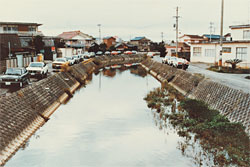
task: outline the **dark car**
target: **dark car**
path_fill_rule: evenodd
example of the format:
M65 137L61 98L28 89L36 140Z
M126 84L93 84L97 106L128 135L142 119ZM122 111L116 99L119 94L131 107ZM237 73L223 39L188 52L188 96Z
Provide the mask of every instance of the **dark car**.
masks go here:
M9 86L10 85L14 85L18 84L21 87L23 87L24 84L29 82L29 78L30 78L28 71L24 68L7 68L7 69L3 76L2 74L0 77L0 84L3 85Z

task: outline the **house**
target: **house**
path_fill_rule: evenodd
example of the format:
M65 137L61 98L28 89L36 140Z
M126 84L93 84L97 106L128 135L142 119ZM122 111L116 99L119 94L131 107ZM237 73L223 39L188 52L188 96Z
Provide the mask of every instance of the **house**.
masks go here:
M38 30L39 26L43 25L42 24L36 23L18 22L0 22L0 35L1 33L6 34L15 34L19 37L21 44L22 49L23 47L24 52L30 54L30 55L34 55L34 47L33 49L30 45L31 40L32 41L35 36L44 36L42 32Z
M109 37L104 37L103 39L103 43L105 43L107 47L108 50L111 46L117 45L116 44L116 38L111 36L107 36Z
M17 34L7 34L3 33L1 34L0 35L0 73L4 72L7 67L12 67L28 65L29 63L32 59L29 55L30 55L29 52L25 52L21 45L21 42ZM19 57L18 59L16 58Z
M67 47L74 48L77 53L77 50L88 50L91 46L91 44L96 40L93 37L87 34L83 33L80 31L72 31L68 32L63 32L63 33L58 35L57 37L62 38L64 40Z
M176 56L176 43L174 42L169 43L171 44L167 44L165 45L166 51L166 56ZM178 54L181 50L181 47L178 43Z
M207 40L208 39L206 39L202 36L196 35L184 34L183 36L179 37L179 42L192 43L199 43L199 42Z
M36 36L38 35L43 36L43 35L39 30L38 32L38 27L42 25L43 24L33 23L17 22L0 22L0 33L13 34L18 34L18 36Z
M0 60L2 60L6 59L10 57L15 57L15 53L18 52L22 52L23 50L21 46L21 43L19 38L17 34L0 34Z
M139 52L140 51L150 51L150 44L151 40L150 40L145 37L136 37L133 39L131 39L129 44L136 46L137 46Z
M115 49L118 51L124 51L129 49L127 48L129 48L127 44L123 43L119 43L115 45Z
M185 42L178 42L178 57L184 58L188 60L190 60L190 45ZM172 42L173 43L167 44L165 46L167 55L166 53L166 56L176 56L176 43Z
M250 25L237 25L233 26L230 26L231 32L231 37L227 34L226 38L225 38L223 42L222 55L222 62L224 66L229 66L229 64L225 63L226 60L235 59L239 59L243 61L237 65L239 66L237 67L246 68L250 68ZM207 41L209 42L191 43L191 62L217 63L218 63L219 59L220 51L221 49L219 41L211 42Z

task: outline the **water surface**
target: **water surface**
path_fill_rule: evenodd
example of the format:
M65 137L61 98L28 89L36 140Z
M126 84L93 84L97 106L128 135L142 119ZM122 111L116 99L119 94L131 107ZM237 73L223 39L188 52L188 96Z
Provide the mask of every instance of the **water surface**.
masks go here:
M191 160L181 154L181 150L177 149L179 141L183 141L172 128L162 129L157 120L155 113L148 108L146 103L143 99L150 90L160 86L160 83L151 76L141 77L131 73L128 70L123 72L107 71L94 75L91 82L84 88L80 89L66 105L62 105L52 116L50 120L31 138L24 150L19 150L15 156L5 165L9 167L108 167L164 167L181 167L192 166Z

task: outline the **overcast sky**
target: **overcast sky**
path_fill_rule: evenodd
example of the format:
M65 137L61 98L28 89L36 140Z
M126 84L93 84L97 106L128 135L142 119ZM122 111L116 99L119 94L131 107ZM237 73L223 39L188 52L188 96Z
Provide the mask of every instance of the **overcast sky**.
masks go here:
M138 36L145 36L155 41L161 41L161 32L164 32L164 40L168 40L175 39L175 32L173 26L176 20L172 17L176 14L176 7L180 6L180 30L181 34L195 34L200 35L210 32L209 23L214 21L215 27L215 33L219 35L220 25L220 12L221 0L8 0L0 0L0 21L33 22L44 24L38 28L46 35L51 35L55 36L64 31L80 30L85 33L98 37L98 29L97 24L101 23L102 36L118 36L126 40ZM229 25L246 24L249 22L250 11L250 0L225 0L224 33L229 32Z

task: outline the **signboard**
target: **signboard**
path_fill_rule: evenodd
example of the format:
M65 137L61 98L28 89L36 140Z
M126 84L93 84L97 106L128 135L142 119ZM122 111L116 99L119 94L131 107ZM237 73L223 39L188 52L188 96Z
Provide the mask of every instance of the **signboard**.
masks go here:
M55 47L51 47L51 51L54 51L55 53Z

